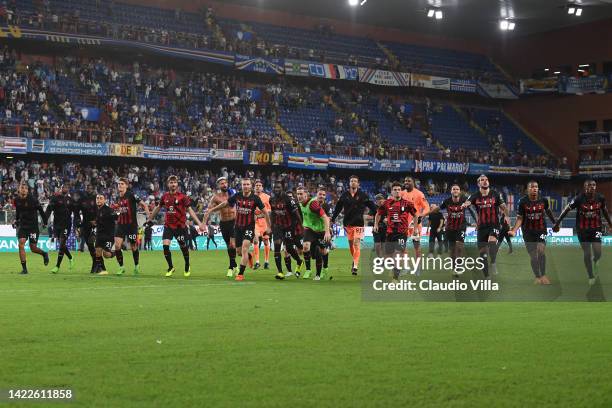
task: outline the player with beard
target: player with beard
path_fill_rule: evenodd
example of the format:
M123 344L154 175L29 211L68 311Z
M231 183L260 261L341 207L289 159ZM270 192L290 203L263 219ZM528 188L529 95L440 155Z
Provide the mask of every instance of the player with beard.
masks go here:
M408 235L412 237L413 246L415 250L415 257L421 257L421 252L420 241L422 229L422 219L429 214L430 207L423 193L415 187L415 183L413 177L407 176L404 180L404 188L401 193L402 198L413 203L413 205L417 211L416 223L414 219L413 222L414 226L409 229Z
M323 276L327 276L330 280L334 278L329 274L329 254L332 244L333 236L333 232L330 227L330 232L331 236L330 241L325 243L321 248L322 262L322 270ZM331 212L330 211L330 207L326 199L327 195L327 191L323 186L319 186L316 198L324 212L329 217Z
M234 237L234 231L236 215L236 209L232 207L228 206L220 209L220 221L219 226L224 242L225 240L229 261L229 265L226 276L231 279L238 271L236 260L237 253L236 244ZM220 204L228 201L231 196L235 193L229 186L227 178L221 177L215 182L219 191L211 198L208 208L212 208Z
M190 263L189 248L187 244L187 238L189 233L186 223L186 215L189 214L198 225L202 232L205 228L197 216L191 205L191 200L189 197L178 190L178 177L174 175L170 175L167 180L168 191L163 194L159 203L153 210L149 217L149 222L152 222L162 208L166 209L162 239L163 251L168 267L164 277L172 277L175 271L172 260L172 255L170 250L170 246L172 239L176 239L185 261L184 272L184 277L189 277L191 273L190 268Z
M76 223L77 230L80 235L82 240L87 244L88 250L92 259L91 273L95 273L96 265L95 236L95 231L94 233L97 209L96 200L96 194L92 184L88 184L85 191L78 200L76 206Z
M77 218L75 203L69 194L68 185L62 185L59 192L52 197L45 211L48 220L53 213L53 227L55 236L59 244L59 251L56 265L51 271L53 274L58 273L64 256L67 256L69 260L69 270L74 269L74 260L67 246L67 241L72 229L72 220L73 214Z
M276 182L273 188L273 195L270 199L269 203L271 211L272 234L274 247L274 259L278 272L276 276L277 280L286 278L282 271L281 248L283 244L288 254L296 260L299 269L303 262L296 249L294 241L295 223L302 223L301 214L297 202L283 192L283 188L281 182ZM289 259L289 266L291 261Z
M326 279L326 275L321 275L323 264L323 257L324 249L331 239L330 226L330 219L325 212L317 198L311 198L304 187L298 187L297 191L298 199L303 219L304 233L304 259L306 266L306 271L303 276L304 280L311 277L310 262L311 257L315 258L316 270L315 281ZM359 192L355 191L353 197Z
M497 274L496 261L498 246L497 242L500 232L500 216L503 216L509 225L509 221L507 211L507 207L500 193L490 188L488 177L483 174L477 180L479 191L471 195L462 205L463 209L471 206L475 207L478 215L477 220L477 241L480 254L484 259L484 266L483 273L486 279L489 277L489 263L494 274Z
M112 251L114 240L115 224L118 217L117 213L106 204L106 197L101 193L96 196L96 209L95 226L92 230L95 237L95 256L96 266L93 272L102 275L108 275L103 258L112 258L114 255Z
M584 192L575 197L566 207L553 227L553 231L558 232L562 221L572 209L576 209L576 228L580 244L583 251L583 258L589 279L589 283L592 285L596 283L597 266L602 254L602 243L603 229L602 216L607 222L609 227L612 227L612 223L607 210L604 196L596 192L597 185L594 180L590 179L585 181L583 186Z
M546 264L545 251L547 232L545 216L549 217L553 224L556 222L553 214L549 207L548 199L539 196L539 187L537 181L530 181L527 185L528 194L520 199L518 205L517 218L514 226L508 233L509 236L514 236L519 228L522 228L523 237L527 251L530 257L531 268L535 276L535 283L548 285L551 282L545 274L545 268Z
M125 274L125 269L123 261L122 246L126 236L130 244L134 262L134 275L139 274L139 251L137 243L138 224L137 219L137 207L139 206L144 209L147 219L151 218L148 205L142 200L136 197L129 188L129 181L125 178L120 178L118 184L119 197L117 202L114 206L118 214L118 218L114 237L115 239L115 254L120 267L116 274L121 275Z
M364 213L366 208L370 209L371 215L377 211L376 206L370 199L366 193L360 189L359 180L357 176L354 175L349 177L349 190L342 194L335 207L330 221L334 223L340 212L344 212L344 219L343 223L348 239L349 249L353 259L351 271L353 275L357 275L361 251L361 241L364 236Z
M377 257L382 257L384 253L384 248L383 248L385 240L387 226L384 217L379 221L379 226L376 232L373 232L373 236L375 251ZM375 197L377 208L380 209L386 200L384 195L379 194Z
M466 200L462 193L461 188L458 184L453 184L451 188L451 197L445 199L440 206L432 205L430 213L433 214L443 210L447 213L445 225L446 225L446 239L448 240L450 248L450 256L453 262L459 257L463 257L464 245L467 224L465 214L466 209L462 206ZM468 209L475 220L477 218L471 207Z
M255 230L255 210L258 209L263 212L266 223L266 228L265 232L268 236L271 234L270 227L270 216L260 198L254 194L251 179L245 177L241 182L242 191L231 196L228 200L208 209L204 217L204 223L206 223L210 214L228 207L236 207L236 218L234 232L234 241L237 248L241 248L241 254L242 256L239 273L234 280L240 281L244 281L244 273L250 257L249 250L254 238Z
M29 247L32 253L41 254L45 267L49 262L49 258L48 253L44 251L37 246L39 234L38 217L39 213L45 226L47 222L47 217L40 203L29 191L29 187L27 183L21 183L18 188L18 193L14 200L15 214L15 220L13 227L17 230L17 234L19 250L19 257L21 262L22 268L21 274L28 274L26 260L25 243L29 240Z
M397 181L392 184L391 198L387 199L378 209L375 218L373 232L377 233L381 227L381 221L387 220L386 223L387 227L384 251L387 256L391 256L394 254L400 254L405 251L406 243L411 223L417 212L412 202L402 198L402 185ZM400 270L394 267L393 274L393 279L397 280L399 277Z

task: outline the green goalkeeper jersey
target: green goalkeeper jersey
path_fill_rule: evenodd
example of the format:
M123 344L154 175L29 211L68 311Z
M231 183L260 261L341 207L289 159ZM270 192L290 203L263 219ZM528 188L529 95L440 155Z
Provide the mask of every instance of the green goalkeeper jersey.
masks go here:
M323 217L325 214L324 210L316 199L317 198L312 198L305 206L300 202L300 207L303 217L303 225L304 227L316 232L325 232L325 225Z

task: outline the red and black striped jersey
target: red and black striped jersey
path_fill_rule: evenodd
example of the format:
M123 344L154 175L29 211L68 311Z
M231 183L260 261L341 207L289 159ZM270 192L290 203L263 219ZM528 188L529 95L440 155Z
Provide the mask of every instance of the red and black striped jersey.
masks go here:
M596 193L593 197L589 198L583 193L581 193L570 202L569 205L571 209L576 209L576 227L578 230L597 229L602 228L602 211L607 211L606 206L605 199L603 195Z
M278 228L287 229L291 227L296 223L299 223L299 215L296 213L297 209L297 202L292 198L282 193L280 196L275 196L271 197L269 202L271 209L271 218L272 226Z
M231 207L236 207L236 215L235 226L241 228L250 227L254 228L255 220L255 208L264 211L265 207L261 199L252 193L245 197L242 192L240 192L235 194L228 199L228 202Z
M169 192L164 193L160 201L160 206L166 208L165 219L165 226L173 229L180 228L185 228L186 224L186 213L191 204L191 199L186 195L178 191L173 194Z
M523 231L545 231L547 227L545 218L546 212L549 208L549 203L547 199L543 198L539 198L533 201L527 196L521 198L518 204L517 215L522 216L522 222L521 227Z
M119 199L115 206L118 213L118 217L117 224L122 225L137 225L137 205L141 200L135 196L131 190L127 190L124 195L119 197Z
M416 209L412 203L404 199L397 200L392 198L387 200L378 208L377 213L384 219L386 216L387 224L387 234L400 233L407 234L413 217L416 215Z
M490 190L486 196L479 191L471 195L467 200L470 201L471 205L475 207L477 211L477 219L478 228L489 227L494 227L499 228L500 222L499 223L500 214L499 207L506 203L500 193L494 190Z
M446 223L446 230L461 231L466 229L466 220L465 213L466 209L462 208L463 203L466 201L465 197L461 196L458 201L454 201L452 197L445 199L440 206L440 210L446 210L447 214Z

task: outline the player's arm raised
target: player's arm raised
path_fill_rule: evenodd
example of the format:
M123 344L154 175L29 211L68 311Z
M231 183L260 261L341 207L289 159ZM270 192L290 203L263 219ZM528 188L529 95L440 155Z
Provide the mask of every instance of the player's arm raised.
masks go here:
M37 210L40 215L42 220L43 226L44 228L47 224L48 220L48 218L40 203L38 203L37 208Z
M556 222L554 215L551 210L549 205L549 201L547 199L544 201L545 205L545 212L553 224L553 225L557 223Z
M553 227L553 232L558 232L560 229L560 225L562 221L567 215L571 210L576 208L576 198L574 198L564 209L555 223Z

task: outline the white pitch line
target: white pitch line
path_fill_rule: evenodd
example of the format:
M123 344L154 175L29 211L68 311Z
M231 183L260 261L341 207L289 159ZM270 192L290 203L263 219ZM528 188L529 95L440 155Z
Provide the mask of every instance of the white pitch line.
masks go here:
M45 293L67 290L71 291L80 290L95 290L118 289L127 289L136 288L140 289L147 288L181 288L198 286L202 287L211 286L234 287L240 287L248 285L251 286L257 284L254 282L243 282L239 284L225 283L183 284L155 285L142 285L120 286L106 286L65 288L47 289L49 288L39 289L22 289L0 290L0 293L11 293L34 292L40 292L44 291Z

